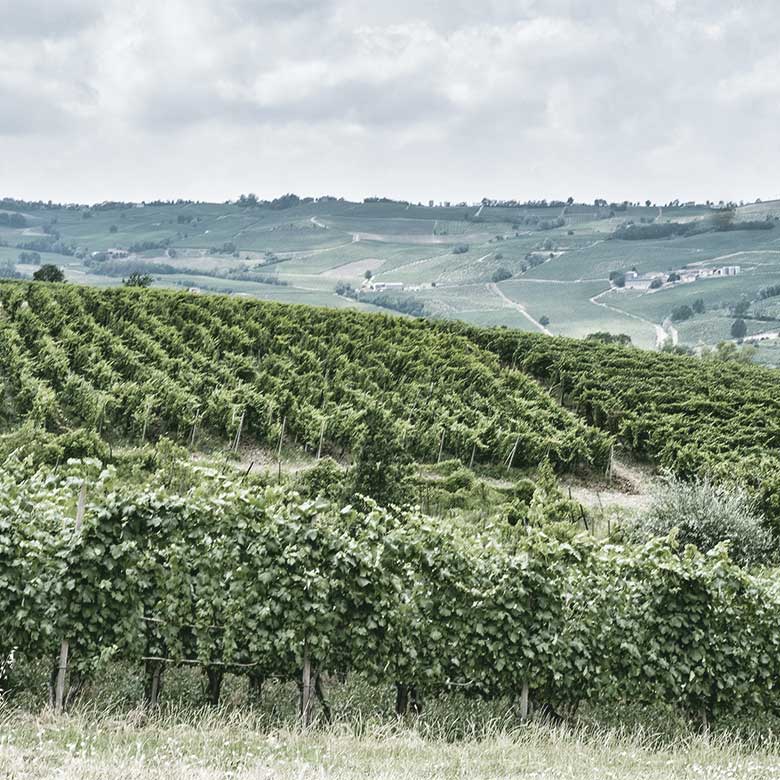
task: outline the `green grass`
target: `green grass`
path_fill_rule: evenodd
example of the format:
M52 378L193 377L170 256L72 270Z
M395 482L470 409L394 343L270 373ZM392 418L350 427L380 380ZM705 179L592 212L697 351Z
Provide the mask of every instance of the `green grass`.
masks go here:
M34 780L57 777L79 780L142 778L146 780L289 779L351 780L403 778L491 780L498 778L572 779L669 780L673 778L689 778L769 780L780 775L780 756L774 744L756 747L727 737L691 736L664 744L641 732L632 734L614 730L584 729L572 731L533 725L523 727L499 721L453 742L445 735L427 735L424 727L400 723L337 724L327 729L267 728L250 714L202 711L176 712L147 719L140 710L127 713L83 713L57 718L50 714L32 715L10 712L3 715L0 742L0 775L9 780Z

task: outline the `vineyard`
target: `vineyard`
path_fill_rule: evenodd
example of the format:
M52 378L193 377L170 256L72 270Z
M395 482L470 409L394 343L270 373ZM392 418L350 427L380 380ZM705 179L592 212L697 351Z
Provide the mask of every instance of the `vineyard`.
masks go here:
M751 576L733 565L722 548L707 555L660 540L638 546L608 545L586 536L564 541L542 529L487 525L481 529L438 523L413 511L341 508L323 501L305 501L285 488L249 485L198 466L135 487L93 464L71 462L64 470L29 475L24 464L10 462L0 482L0 649L7 670L23 659L53 664L62 639L70 644L71 686L77 688L106 662L125 662L130 673L147 676L147 699L156 703L170 665L197 665L208 673L208 698L216 704L225 673L245 675L256 690L267 679L302 680L304 713L318 699L329 713L322 675L360 674L374 686L397 686L399 712L418 704L418 692L464 691L481 697L520 696L524 715L534 705L569 714L581 703L613 697L640 702L662 701L702 720L780 705L776 684L780 671L780 592L772 577ZM75 495L88 483L88 495L75 510Z
M769 517L780 521L780 383L775 370L723 361L698 359L562 338L548 338L501 329L487 330L453 325L453 329L497 355L504 364L516 365L551 388L556 398L590 424L609 433L640 456L685 477L707 474L718 480L736 480L748 486L758 499L762 511Z
M555 485L554 470L592 473L608 468L616 443L678 474L745 483L766 518L776 522L780 395L773 372L764 369L459 324L152 290L97 290L69 285L8 282L0 285L1 422L8 455L0 481L0 689L12 688L19 664L48 667L52 700L65 705L95 673L111 663L144 678L148 704L158 703L167 668L187 666L205 670L208 701L217 704L224 675L243 675L256 693L266 680L298 681L305 723L319 701L323 716L330 714L325 682L355 674L376 688L396 687L398 713L419 708L421 694L457 692L487 699L519 697L524 718L534 706L559 718L602 700L663 703L703 722L757 710L778 711L780 590L769 573L738 568L723 545L704 554L671 538L641 541L613 529L603 537L580 533L573 502L553 486L543 507L543 480ZM372 434L420 464L455 465L438 484L475 485L468 466L501 467L506 478L536 469L537 481L508 482L512 501L525 491L530 504L503 503L498 512L485 512L487 489L472 492L483 510L430 517L410 506L384 506L351 493L352 502L278 478L214 466L213 453L236 452L243 441L279 451L284 441L313 456L328 453L343 465L387 471L388 463L352 460ZM344 472L331 460L317 479Z
M0 367L4 389L0 420L8 431L24 421L56 433L80 427L99 431L107 440L140 442L166 435L194 445L206 435L237 446L242 435L275 447L283 435L312 452L323 439L326 450L341 456L350 451L362 430L366 408L380 402L408 452L417 460L434 460L440 450L469 461L502 463L511 455L513 466L535 465L547 457L560 468L583 464L605 465L611 438L566 412L524 373L500 365L499 358L462 337L422 321L182 293L122 289L102 291L70 285L0 284Z

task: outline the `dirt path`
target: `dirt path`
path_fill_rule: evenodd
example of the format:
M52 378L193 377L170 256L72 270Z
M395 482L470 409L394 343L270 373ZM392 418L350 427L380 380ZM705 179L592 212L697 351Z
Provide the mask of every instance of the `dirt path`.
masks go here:
M310 222L316 226L326 230L329 229L327 225L321 222L318 217L314 216L310 217Z
M475 212L474 217L474 218L479 217L484 207L484 204L480 204L480 205L477 211Z
M646 509L652 502L653 487L657 477L652 466L638 464L616 457L613 460L612 480L608 482L605 478L596 480L590 479L586 481L575 477L562 477L561 484L565 493L571 492L571 497L587 508L596 512L618 508L634 512Z
M662 326L655 323L640 316L626 311L598 300L600 298L611 291L611 288L594 296L589 299L592 304L605 308L648 325L654 328L656 335L656 347L660 348L670 335L666 332ZM676 330L674 334L673 338L676 338Z
M489 291L503 300L507 306L514 308L544 334L552 336L554 334L530 315L523 305L511 299L502 292L498 287L496 283L489 283L485 286Z

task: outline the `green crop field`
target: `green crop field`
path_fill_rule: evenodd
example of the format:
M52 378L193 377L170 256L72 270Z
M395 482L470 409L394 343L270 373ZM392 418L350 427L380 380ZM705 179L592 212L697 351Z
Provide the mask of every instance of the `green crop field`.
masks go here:
M770 220L769 229L714 229L714 211L706 206L625 206L584 204L500 207L495 205L426 206L389 201L353 202L330 198L293 200L279 207L189 202L64 208L5 202L7 214L21 214L25 225L0 225L0 275L30 277L40 262L60 265L72 283L114 287L133 271L150 274L155 286L198 289L270 300L375 309L374 300L386 308L486 325L502 325L582 338L593 332L626 333L638 347L654 349L667 342L698 349L730 338L737 304L749 335L771 332L778 313L764 290L780 283L780 228L773 227L780 210L777 202L747 204L733 211L734 228L753 220ZM669 274L683 269L716 270L727 265L739 265L739 275L665 284L660 290L610 288L614 273ZM684 235L626 240L614 234L628 223L660 230L691 224L699 228ZM705 312L668 325L673 308L700 302ZM367 275L377 284L396 287L380 301L367 287ZM762 362L772 362L773 349L762 352ZM120 250L121 256L105 257L108 250Z

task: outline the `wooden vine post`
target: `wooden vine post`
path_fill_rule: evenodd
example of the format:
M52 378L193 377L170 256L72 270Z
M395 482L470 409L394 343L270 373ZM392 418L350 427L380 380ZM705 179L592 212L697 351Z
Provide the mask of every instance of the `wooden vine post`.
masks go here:
M507 473L511 470L518 446L519 446L520 437L518 436L515 441L514 445L507 459L506 463Z
M282 423L279 440L277 452L278 470L278 481L281 482L282 447L283 441L286 425L286 416L284 416Z
M523 682L520 697L520 718L524 721L528 719L529 709L529 688L527 680Z
M325 431L326 429L326 420L323 418L320 431L318 448L317 453L316 459L319 460L321 459L322 449Z
M54 702L55 713L59 715L63 710L63 704L68 663L69 647L69 639L63 639L61 643L57 673ZM79 494L75 524L75 530L77 534L81 530L86 504L86 482L83 482Z
M146 438L147 429L153 406L153 399L149 398L146 404L144 414L144 419L141 440L142 445L145 442Z
M235 454L238 450L240 443L242 432L245 416L245 408L241 414L238 427L233 443L232 450Z
M312 687L312 673L311 660L307 643L304 647L301 700L301 721L304 728L308 727L311 723L313 706Z
M446 430L442 429L440 443L437 460L437 463L440 463L442 458L443 450L445 439L445 431Z

